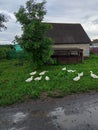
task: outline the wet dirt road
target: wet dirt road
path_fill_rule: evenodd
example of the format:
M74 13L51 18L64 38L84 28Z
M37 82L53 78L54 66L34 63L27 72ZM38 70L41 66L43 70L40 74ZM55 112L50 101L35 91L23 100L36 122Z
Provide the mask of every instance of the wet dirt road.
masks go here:
M12 105L7 107L0 107L0 130L98 130L98 93L96 92L92 92L87 94L70 95L60 99L50 99L42 101L42 100L33 101L29 101L24 103Z

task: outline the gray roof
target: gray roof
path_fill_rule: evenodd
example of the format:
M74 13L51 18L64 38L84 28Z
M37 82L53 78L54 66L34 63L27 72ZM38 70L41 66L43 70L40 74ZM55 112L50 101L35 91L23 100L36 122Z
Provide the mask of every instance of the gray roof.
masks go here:
M57 23L48 23L52 25L52 29L48 31L47 36L52 38L52 39L54 42L54 44L65 44L70 43L68 44L82 43L80 44L84 43L82 44L86 43L90 43L91 41L87 34L86 33L81 25L82 24L71 24Z

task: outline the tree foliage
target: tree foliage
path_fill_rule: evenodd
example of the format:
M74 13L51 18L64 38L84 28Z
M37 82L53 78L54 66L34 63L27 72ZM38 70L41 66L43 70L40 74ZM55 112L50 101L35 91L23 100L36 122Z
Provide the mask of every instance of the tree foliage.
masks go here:
M92 43L98 43L98 39L93 39Z
M7 28L4 24L6 21L7 23L7 18L2 14L0 14L0 32L2 28L3 29L7 29Z
M24 49L32 55L33 62L38 64L39 65L48 61L50 58L53 52L52 47L52 40L46 36L48 30L52 28L51 27L48 23L43 23L44 15L46 15L45 3L46 3L45 1L38 3L37 4L34 0L30 0L26 2L26 7L22 6L19 9L17 13L15 13L16 19L17 17L17 21L19 21L22 26L23 33L21 37L19 38L18 39L19 42Z

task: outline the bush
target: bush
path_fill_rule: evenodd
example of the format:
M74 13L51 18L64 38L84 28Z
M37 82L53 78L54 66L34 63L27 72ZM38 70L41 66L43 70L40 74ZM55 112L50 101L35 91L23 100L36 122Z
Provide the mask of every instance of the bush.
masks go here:
M8 51L7 54L7 59L18 59L16 58L21 59L28 59L29 55L24 51L17 52L14 50L10 50L12 51Z
M0 59L5 59L6 57L6 53L5 49L0 49Z
M0 59L6 59L7 57L7 52L12 49L10 45L1 45L0 48Z

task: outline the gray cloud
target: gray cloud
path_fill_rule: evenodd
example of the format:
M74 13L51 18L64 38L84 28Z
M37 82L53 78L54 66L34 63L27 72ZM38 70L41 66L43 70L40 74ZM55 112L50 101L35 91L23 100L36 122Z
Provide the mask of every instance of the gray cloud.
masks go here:
M98 24L98 19L96 19L92 21L94 24Z
M11 0L0 0L0 9L3 10L8 10L12 12L17 11L20 6L21 5L25 5L26 1L27 0L15 0L17 1Z
M87 20L89 20L91 17L91 15L88 15L88 14L84 16L83 15L82 19Z

